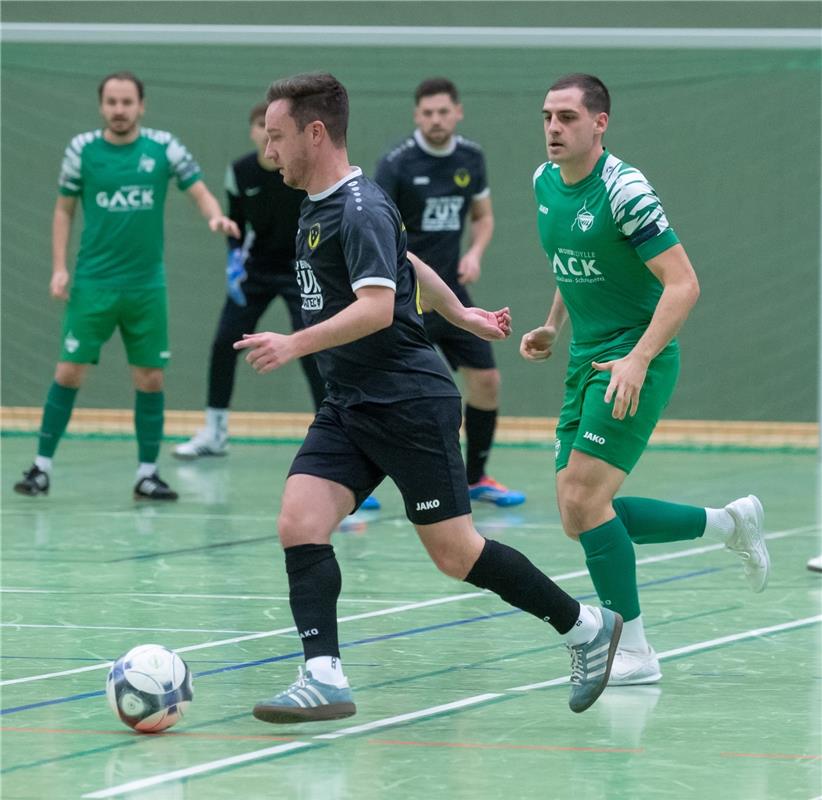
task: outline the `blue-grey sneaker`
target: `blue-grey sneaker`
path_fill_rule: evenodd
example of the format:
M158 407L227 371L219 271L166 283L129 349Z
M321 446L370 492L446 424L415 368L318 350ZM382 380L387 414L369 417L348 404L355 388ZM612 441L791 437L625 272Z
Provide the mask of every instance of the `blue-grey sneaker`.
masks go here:
M600 630L591 642L580 645L567 645L571 658L570 692L569 705L572 711L578 713L586 710L595 702L607 685L614 657L619 641L623 625L622 616L608 609L591 607L592 612L601 622Z
M298 671L298 679L289 688L270 699L257 703L253 710L253 717L266 722L283 724L340 719L352 716L356 713L356 708L350 688L347 684L343 687L322 683L315 679L310 671L305 671L300 667Z

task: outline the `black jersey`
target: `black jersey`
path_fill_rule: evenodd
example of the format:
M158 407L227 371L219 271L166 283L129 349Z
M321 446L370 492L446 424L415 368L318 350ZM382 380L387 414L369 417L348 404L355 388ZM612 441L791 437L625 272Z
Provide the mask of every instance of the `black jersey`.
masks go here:
M458 286L457 272L459 261L461 240L466 218L472 202L489 194L484 157L480 146L459 136L453 137L450 147L443 152L432 150L416 130L413 135L383 157L377 165L375 179L397 205L408 232L408 249L432 267L452 289Z
M256 151L235 160L228 168L226 175L226 187L229 205L228 216L237 223L244 236L242 241L229 237L229 247L243 247L247 253L246 270L251 278L262 278L273 273L289 274L293 271L294 243L300 206L306 195L304 191L294 189L284 184L280 171L267 171L259 163Z
M346 407L365 402L386 404L413 398L459 395L447 367L427 339L418 306L416 274L406 254L406 236L399 213L381 189L355 168L346 178L318 195L309 195L302 204L296 247L297 279L301 290L303 320L308 327L333 316L357 300L355 291L366 286L383 286L394 290L394 319L390 326L353 342L316 353L318 366L327 384L329 401Z

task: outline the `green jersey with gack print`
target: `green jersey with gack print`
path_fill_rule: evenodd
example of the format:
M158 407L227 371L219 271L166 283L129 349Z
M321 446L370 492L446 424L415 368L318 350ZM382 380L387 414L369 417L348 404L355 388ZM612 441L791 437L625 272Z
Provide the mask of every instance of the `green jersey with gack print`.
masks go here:
M650 322L663 288L659 281L644 263L678 243L678 238L669 225L659 199L642 173L604 150L591 174L575 184L565 185L558 165L547 161L537 169L533 177L540 239L574 329L570 352L573 361L593 360L614 352L627 352L640 338ZM675 339L667 347L679 347Z
M124 289L146 289L166 286L163 256L164 228L164 207L169 181L174 177L180 190L187 189L201 178L200 169L186 148L171 133L142 127L136 141L123 145L115 145L106 141L99 129L74 136L65 152L59 182L60 195L79 197L83 209L84 223L73 284L79 286Z

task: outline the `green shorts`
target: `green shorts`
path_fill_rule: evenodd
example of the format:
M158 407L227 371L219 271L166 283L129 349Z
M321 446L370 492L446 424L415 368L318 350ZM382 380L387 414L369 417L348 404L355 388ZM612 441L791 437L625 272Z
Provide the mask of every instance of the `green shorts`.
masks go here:
M619 420L612 418L613 401L607 405L603 399L611 378L610 372L599 372L593 369L588 361L576 367L570 365L566 379L564 400L556 430L555 453L555 467L557 472L567 466L573 448L602 460L629 474L641 456L654 429L673 392L679 373L679 347L670 347L651 362L641 391L637 415ZM612 360L622 356L610 354L597 360Z
M165 287L140 290L125 290L97 287L81 286L72 288L64 316L62 332L62 346L60 360L85 364L98 364L101 347L110 339L115 329L119 328L130 366L157 368L165 367L169 359L167 299Z

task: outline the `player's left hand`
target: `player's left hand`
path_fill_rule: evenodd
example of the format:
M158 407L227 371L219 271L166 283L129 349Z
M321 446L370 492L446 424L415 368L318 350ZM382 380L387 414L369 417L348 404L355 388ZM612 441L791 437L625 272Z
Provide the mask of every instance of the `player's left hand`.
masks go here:
M475 255L469 251L464 254L460 260L457 271L458 281L460 285L472 284L478 280L481 272L480 259Z
M294 359L296 355L292 336L268 332L261 332L252 334L243 334L243 339L232 344L235 350L248 350L245 359L258 374L265 374L283 366Z
M209 228L212 232L219 233L217 232L239 239L243 238L239 229L236 223L228 217L221 215L212 217L208 221Z
M600 371L610 371L611 378L604 396L604 402L609 403L613 400L612 418L620 420L625 419L626 413L633 417L637 413L641 390L647 373L648 365L638 356L629 354L621 358L606 362L592 362L593 369Z
M479 308L471 307L465 309L462 328L487 341L501 340L507 338L512 331L510 309L506 307L497 311L489 311Z

